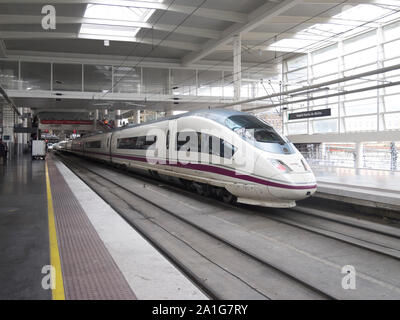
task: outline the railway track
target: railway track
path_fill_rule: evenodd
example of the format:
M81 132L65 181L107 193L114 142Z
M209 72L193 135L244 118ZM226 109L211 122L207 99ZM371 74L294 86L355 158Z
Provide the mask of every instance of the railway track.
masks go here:
M338 221L334 216L301 208L294 210L281 210L227 205L174 187L161 185L157 181L132 175L84 160L69 156L62 156L63 162L105 200L135 228L212 298L219 299L359 299L400 298L399 281L390 276L400 270L399 249L395 242L399 238L396 229L380 227L363 223L359 229L353 220ZM343 256L354 255L350 262L356 261L358 290L344 290L341 286L341 268L344 264L326 255L330 248L334 248ZM382 277L379 268L390 266L387 277ZM308 242L309 248L296 245L300 242ZM373 263L368 267L372 257Z

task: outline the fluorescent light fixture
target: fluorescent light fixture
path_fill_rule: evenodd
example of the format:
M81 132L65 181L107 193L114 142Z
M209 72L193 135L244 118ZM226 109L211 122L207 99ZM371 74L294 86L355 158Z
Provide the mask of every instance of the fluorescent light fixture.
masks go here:
M87 39L123 41L129 41L133 42L137 41L136 36L140 29L139 27L113 25L113 21L138 22L147 22L151 16L155 11L155 9L129 7L129 1L126 1L127 6L106 5L100 4L88 4L84 14L84 18L90 18L101 19L102 23L100 24L82 24L78 36L80 38ZM153 1L140 0L143 2L162 2L162 0L151 0Z
M185 113L189 112L188 111L174 110L172 113L173 116Z
M296 33L293 37L280 40L267 47L268 50L273 50L285 52L306 52L311 49L335 42L336 42L335 36L340 33L342 37L347 37L368 30L372 27L375 27L377 23L384 23L400 17L400 13L393 14L393 10L372 4L362 4L353 6L347 6L348 9L328 19L326 23L318 23L311 26Z

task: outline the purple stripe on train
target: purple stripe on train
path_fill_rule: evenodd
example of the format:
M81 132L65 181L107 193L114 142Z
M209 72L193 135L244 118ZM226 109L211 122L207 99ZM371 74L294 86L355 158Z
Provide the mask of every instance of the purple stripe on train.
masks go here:
M217 167L211 165L201 164L192 164L171 163L167 160L163 165L173 166L182 168L207 172L211 172L216 174L223 175L231 177L238 179L269 186L273 187L289 189L295 189L299 190L306 189L313 189L317 187L316 185L304 186L300 186L286 185L262 179L248 175L238 174L234 171L223 168ZM113 154L112 157L118 157L116 158L131 160L143 162L148 162L147 158L143 157L123 155L117 154ZM110 154L85 150L85 152L99 155L104 156L110 156Z

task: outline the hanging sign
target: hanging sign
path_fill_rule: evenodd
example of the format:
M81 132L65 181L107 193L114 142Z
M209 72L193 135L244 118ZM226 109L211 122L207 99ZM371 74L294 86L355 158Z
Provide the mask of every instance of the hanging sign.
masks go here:
M330 109L326 109L307 111L294 113L290 113L288 116L289 121L290 120L294 120L308 118L323 117L327 116L331 116L331 109L329 108Z

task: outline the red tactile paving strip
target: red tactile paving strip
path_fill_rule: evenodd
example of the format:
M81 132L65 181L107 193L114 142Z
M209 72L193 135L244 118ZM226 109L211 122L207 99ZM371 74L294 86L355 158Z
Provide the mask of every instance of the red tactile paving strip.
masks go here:
M56 224L58 241L61 261L66 300L109 300L113 299L124 300L135 299L137 298L100 238L81 206L52 160L47 159Z

